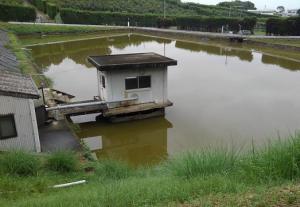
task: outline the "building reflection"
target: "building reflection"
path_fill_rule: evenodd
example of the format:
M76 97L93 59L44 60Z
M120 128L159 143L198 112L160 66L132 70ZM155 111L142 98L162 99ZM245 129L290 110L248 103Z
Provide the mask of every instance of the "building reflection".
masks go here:
M78 135L90 149L96 152L98 159L107 158L119 159L127 162L135 166L156 164L168 156L167 144L168 130L173 127L171 123L163 117L156 118L115 124L103 122L85 123L80 125L81 130Z

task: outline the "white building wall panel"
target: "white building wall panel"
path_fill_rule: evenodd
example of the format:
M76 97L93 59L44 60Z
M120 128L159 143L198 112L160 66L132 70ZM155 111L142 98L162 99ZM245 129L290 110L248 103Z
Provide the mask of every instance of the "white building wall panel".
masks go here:
M13 114L16 122L17 137L8 139L0 140L0 150L22 149L28 151L35 151L35 152L39 151L40 146L39 145L39 141L37 144L36 141L38 138L36 122L33 121L36 120L35 113L32 113L31 109L32 107L32 100L12 97L6 96L0 96L0 115L6 115Z
M121 100L125 98L138 97L138 103L149 103L147 102L165 103L167 100L167 68L162 68L154 69L150 68L152 69L148 69L140 70L142 69L120 70L110 71L105 73L107 81L107 92L106 96L108 101ZM151 88L143 89L138 89L126 91L125 86L125 79L129 77L144 76L147 75L151 75Z

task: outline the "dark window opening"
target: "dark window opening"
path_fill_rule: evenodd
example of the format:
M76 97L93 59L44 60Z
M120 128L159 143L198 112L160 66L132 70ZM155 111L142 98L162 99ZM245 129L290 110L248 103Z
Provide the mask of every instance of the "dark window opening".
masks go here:
M102 81L101 79L102 83L102 87L105 88L106 88L106 83L105 78L106 77L102 76L101 77Z
M150 88L151 86L151 77L149 76L139 76L139 88Z
M151 76L137 76L139 77L130 78L126 78L125 81L125 86L126 90L140 89L145 88L151 88Z
M17 137L17 133L16 129L15 120L13 115L8 115L6 116L0 116L0 139L5 139Z
M126 78L125 81L125 86L126 90L128 90L137 89L138 87L138 78L134 77L136 78Z

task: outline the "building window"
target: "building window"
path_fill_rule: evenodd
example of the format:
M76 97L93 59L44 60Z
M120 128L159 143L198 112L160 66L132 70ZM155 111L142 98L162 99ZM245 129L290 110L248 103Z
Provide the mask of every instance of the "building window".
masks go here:
M101 76L102 86L104 88L106 88L106 84L105 77L103 76Z
M150 88L151 86L151 76L137 76L139 77L134 77L126 78L125 81L125 86L126 90L140 89L145 88Z
M139 83L139 88L150 88L151 86L151 76L140 76L138 77L139 81L138 81Z
M13 115L8 115L6 116L0 116L0 139L5 139L17 137L17 133L16 129L15 120Z
M128 90L137 89L138 87L138 78L136 77L132 78L126 78L125 81L125 86L126 90Z

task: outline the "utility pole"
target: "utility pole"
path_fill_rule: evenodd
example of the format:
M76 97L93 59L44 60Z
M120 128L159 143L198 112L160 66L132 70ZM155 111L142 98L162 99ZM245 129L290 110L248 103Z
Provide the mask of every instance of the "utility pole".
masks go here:
M166 17L166 4L165 0L164 1L163 5L164 9L163 7L164 11L164 20Z

